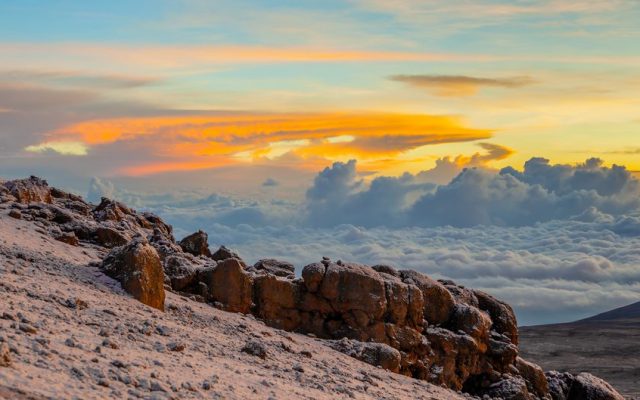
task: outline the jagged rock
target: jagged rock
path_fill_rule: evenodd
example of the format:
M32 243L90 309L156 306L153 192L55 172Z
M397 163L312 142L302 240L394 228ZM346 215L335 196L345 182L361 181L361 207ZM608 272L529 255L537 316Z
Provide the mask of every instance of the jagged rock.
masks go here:
M388 274L384 271L379 274L384 280L387 308L385 321L403 326L407 324L417 328L422 326L423 320L424 299L422 293L418 287L412 284L405 283L397 276Z
M410 270L404 270L400 272L402 280L406 283L412 284L418 287L422 292L424 300L424 317L430 324L439 325L448 321L453 310L455 302L450 292L440 283L416 271Z
M574 377L569 392L567 400L624 400L624 397L621 395L612 387L608 383L597 377L588 373L580 373Z
M515 365L518 371L525 381L529 392L536 395L540 398L549 398L549 385L543 370L537 365L529 362L519 357L516 358Z
M234 258L240 260L241 260L240 256L236 253L229 249L225 246L223 244L216 252L211 255L211 259L212 258L217 261L222 261L227 259Z
M359 360L375 366L379 366L393 372L399 372L401 356L400 352L390 346L380 343L375 343L369 342L365 343L345 338L337 341L327 341L328 346L334 349Z
M102 267L106 274L119 281L124 289L139 301L157 309L164 310L164 302L165 298L163 269L157 252L145 239L137 238L128 244L112 250L103 262Z
M491 317L493 329L498 332L507 336L515 346L518 344L518 331L516 318L512 308L507 304L496 299L485 292L474 290L474 293L478 301L479 308L482 310L487 312Z
M294 265L288 262L274 259L261 259L252 266L249 271L256 273L266 273L281 277L290 278L292 279L295 278L295 269Z
M208 234L200 230L184 238L179 244L182 249L186 252L191 254L195 256L201 256L210 257L211 253L208 244Z
M122 221L125 217L133 214L132 210L122 203L103 197L101 200L101 202L93 211L94 218L98 221L112 221L117 222Z
M110 227L100 226L93 231L94 240L100 245L109 248L126 245L131 239L124 233Z
M34 176L31 176L30 178L18 180L8 181L3 184L8 190L11 195L14 196L19 203L27 204L35 202L48 203L52 203L51 189L49 187L47 181Z
M220 262L214 267L203 271L201 280L208 286L208 299L223 304L226 310L234 312L249 313L252 303L252 280L250 276L243 268L239 260L231 257Z

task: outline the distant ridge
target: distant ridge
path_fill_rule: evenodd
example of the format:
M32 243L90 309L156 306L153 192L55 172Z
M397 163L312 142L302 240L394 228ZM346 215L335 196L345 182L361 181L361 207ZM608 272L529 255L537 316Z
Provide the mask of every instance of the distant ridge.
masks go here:
M640 301L632 304L601 313L594 316L583 319L575 322L577 323L586 322L608 321L617 320L640 319Z

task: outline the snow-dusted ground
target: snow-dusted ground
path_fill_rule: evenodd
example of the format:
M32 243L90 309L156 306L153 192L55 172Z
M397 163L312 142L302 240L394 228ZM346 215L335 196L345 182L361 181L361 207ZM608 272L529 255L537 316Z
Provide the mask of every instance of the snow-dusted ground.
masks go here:
M314 338L269 328L252 317L224 312L168 291L164 313L141 304L123 292L117 283L88 264L101 258L100 249L86 245L75 247L54 240L35 224L7 217L7 209L0 209L0 365L4 351L11 360L9 365L0 367L0 399L67 399L144 398L281 399L290 398L313 399L353 398L396 399L460 399L459 395L421 381L394 374L363 363L330 349ZM265 359L243 352L242 348L252 340L266 347L267 354Z

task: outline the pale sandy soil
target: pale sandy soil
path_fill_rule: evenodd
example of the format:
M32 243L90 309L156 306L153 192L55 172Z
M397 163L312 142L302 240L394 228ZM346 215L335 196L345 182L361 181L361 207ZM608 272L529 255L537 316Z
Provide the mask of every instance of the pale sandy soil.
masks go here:
M118 284L87 264L100 258L98 248L69 246L38 232L35 224L8 218L6 209L0 209L0 346L8 345L12 365L0 368L0 399L74 399L137 398L286 399L325 399L346 398L367 399L462 399L460 395L424 382L391 373L358 361L328 348L315 338L273 329L249 316L227 313L172 293L167 293L167 311L163 313L137 302L122 291ZM265 359L240 351L250 339L262 343L268 352Z

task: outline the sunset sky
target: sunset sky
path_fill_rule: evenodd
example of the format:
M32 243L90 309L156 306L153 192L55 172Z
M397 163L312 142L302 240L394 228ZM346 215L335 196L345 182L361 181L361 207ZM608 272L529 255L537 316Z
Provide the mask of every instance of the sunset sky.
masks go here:
M51 168L85 170L89 176L137 176L187 170L240 166L260 166L316 172L334 161L358 160L359 171L374 175L397 175L434 168L438 158L449 157L462 166L477 152L487 167L520 166L532 156L544 156L553 162L576 163L593 156L640 171L640 45L640 3L626 0L464 1L364 0L342 1L119 1L99 2L7 0L0 7L0 162Z
M388 263L485 290L513 304L523 324L573 320L640 300L640 180L640 70L640 3L636 0L413 0L275 1L143 0L79 1L1 0L0 5L0 179L39 175L54 185L85 195L94 203L104 196L124 201L131 206L156 212L174 226L178 239L200 228L207 231L212 246L227 244L250 262L266 257L285 258L300 267L323 256L367 263Z

